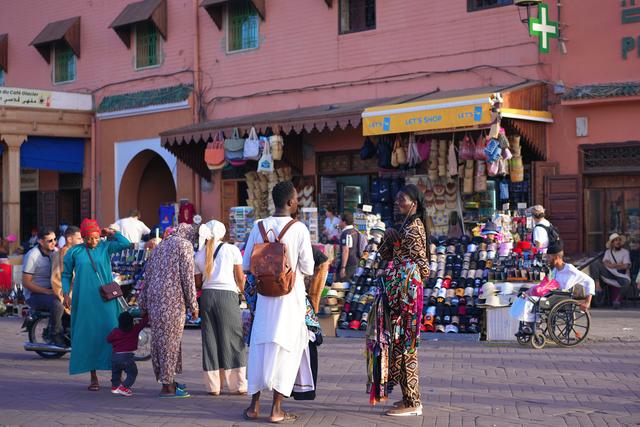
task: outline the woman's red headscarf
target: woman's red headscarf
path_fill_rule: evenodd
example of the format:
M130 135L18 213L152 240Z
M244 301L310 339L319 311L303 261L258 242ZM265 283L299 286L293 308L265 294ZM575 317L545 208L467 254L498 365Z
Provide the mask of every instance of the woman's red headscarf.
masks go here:
M99 233L102 231L101 230L96 220L92 219L85 218L82 222L80 227L81 235L83 238L87 238L91 234L95 232Z

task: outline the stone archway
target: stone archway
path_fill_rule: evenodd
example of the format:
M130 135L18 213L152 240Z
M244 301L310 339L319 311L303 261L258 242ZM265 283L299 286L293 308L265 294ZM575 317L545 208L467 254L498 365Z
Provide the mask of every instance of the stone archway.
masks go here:
M120 218L126 217L131 209L138 209L141 213L143 221L150 227L158 223L158 210L161 204L176 201L176 188L172 172L163 158L153 150L145 149L137 154L128 164L122 176L118 193L118 214Z

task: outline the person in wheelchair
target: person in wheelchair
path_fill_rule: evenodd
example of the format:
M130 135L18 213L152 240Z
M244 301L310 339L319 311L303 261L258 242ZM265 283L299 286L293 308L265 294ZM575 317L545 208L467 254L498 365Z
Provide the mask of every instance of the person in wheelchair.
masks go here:
M31 249L25 256L23 264L23 283L26 302L33 310L49 311L49 338L52 344L65 348L66 346L63 334L62 318L64 311L64 307L52 289L51 278L51 257L54 252L57 242L55 232L51 229L44 228L38 231L38 245Z
M549 266L553 268L550 274L551 279L555 279L559 286L558 290L568 292L580 293L584 292L584 299L581 294L579 308L585 311L589 310L592 298L595 293L595 282L590 276L577 269L574 265L565 262L562 242L548 246L547 255L547 262ZM546 297L533 297L525 293L513 305L510 311L511 316L521 321L522 328L518 333L525 334L531 334L535 320L536 313L534 312L536 299Z

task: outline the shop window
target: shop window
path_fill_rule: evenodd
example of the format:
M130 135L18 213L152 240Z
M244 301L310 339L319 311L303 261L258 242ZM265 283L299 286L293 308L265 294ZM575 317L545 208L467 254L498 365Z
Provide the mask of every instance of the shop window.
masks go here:
M135 28L136 64L136 69L139 69L156 66L160 64L160 40L159 33L153 22L149 20L137 24Z
M513 4L513 0L467 0L467 8L468 12L492 8L497 7L505 6Z
M61 41L55 44L53 49L54 63L53 67L54 71L53 75L54 83L61 83L74 81L76 78L76 57L69 45L65 42Z
M229 2L228 7L228 15L227 36L228 44L227 48L228 52L232 52L258 48L259 42L259 16L257 11L249 0L241 0L243 1Z
M340 0L339 4L340 28L340 34L372 30L376 28L376 13L375 0Z
M4 70L0 70L0 86L4 86L5 84L5 75Z

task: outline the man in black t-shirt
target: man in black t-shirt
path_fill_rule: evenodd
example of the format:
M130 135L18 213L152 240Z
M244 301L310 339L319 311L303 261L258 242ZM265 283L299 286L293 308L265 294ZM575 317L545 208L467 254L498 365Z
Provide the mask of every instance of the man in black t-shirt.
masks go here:
M362 252L360 234L353 226L354 223L353 214L349 212L344 212L341 218L341 226L342 232L340 238L341 257L340 272L339 277L341 281L347 281L351 279L357 268L360 256Z

